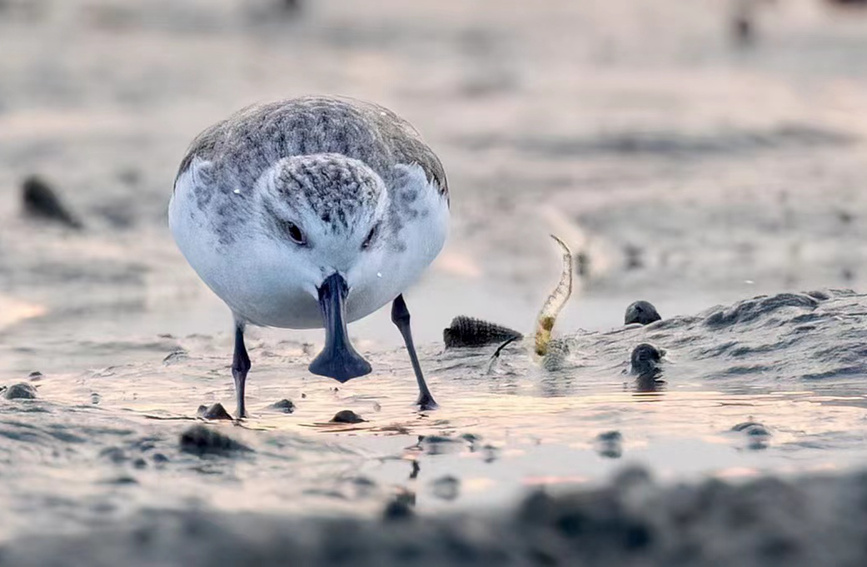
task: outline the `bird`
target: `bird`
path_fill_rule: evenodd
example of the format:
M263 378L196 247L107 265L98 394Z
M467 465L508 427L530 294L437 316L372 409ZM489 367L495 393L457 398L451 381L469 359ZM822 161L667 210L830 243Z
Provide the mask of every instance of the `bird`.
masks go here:
M178 169L168 210L169 228L181 253L200 278L231 310L234 323L234 350L232 368L239 420L246 417L245 386L251 363L243 338L248 325L295 329L325 328L325 346L308 368L311 373L344 382L371 372L373 367L352 347L346 325L370 314L391 302L391 319L402 336L419 387L416 403L422 411L438 407L426 382L415 349L404 291L416 282L441 251L449 231L450 195L443 163L411 124L387 108L370 102L335 96L308 96L250 106L209 127L193 140Z

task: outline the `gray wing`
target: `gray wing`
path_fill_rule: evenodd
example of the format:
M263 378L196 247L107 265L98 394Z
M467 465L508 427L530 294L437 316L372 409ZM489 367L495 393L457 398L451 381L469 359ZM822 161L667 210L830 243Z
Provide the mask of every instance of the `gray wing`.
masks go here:
M193 142L178 171L178 177L188 169L195 157L212 162L214 178L224 191L235 183L252 184L275 162L286 157L319 153L339 153L364 162L381 176L387 184L397 173L394 167L399 164L417 164L424 170L429 181L434 182L444 196L448 197L447 179L441 162L410 124L386 108L359 100L331 97L305 97L245 108L229 118L205 130Z

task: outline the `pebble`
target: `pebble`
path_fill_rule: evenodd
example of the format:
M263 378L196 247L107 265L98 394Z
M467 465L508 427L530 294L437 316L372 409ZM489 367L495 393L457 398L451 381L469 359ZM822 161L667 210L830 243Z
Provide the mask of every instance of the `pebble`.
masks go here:
M634 302L627 307L624 319L624 324L627 325L637 323L642 325L646 325L662 319L655 307L650 303L644 300L640 300Z
M269 407L274 410L279 411L283 413L290 414L294 413L296 406L291 400L287 399L282 399L270 405Z
M596 450L598 455L605 458L616 459L621 457L623 453L623 446L622 448L623 436L619 431L607 431L597 435L595 442Z
M252 452L252 449L241 443L209 427L199 424L191 427L184 431L180 436L179 442L181 450L190 453L202 456L209 454L218 455L228 455L233 453L248 452Z
M16 399L34 399L38 398L36 388L27 383L17 383L8 387L3 394L5 398L9 400Z
M641 377L654 377L660 374L659 365L662 357L665 353L665 349L660 349L648 343L642 343L635 347L631 354L630 360L631 372Z
M361 423L366 421L353 411L351 410L340 410L331 420L332 423L345 423L352 424Z
M460 480L454 476L448 475L434 480L431 486L433 494L436 498L447 501L453 501L460 495Z
M220 403L216 403L209 407L202 405L198 407L197 414L198 416L209 420L233 420L232 416L227 411Z

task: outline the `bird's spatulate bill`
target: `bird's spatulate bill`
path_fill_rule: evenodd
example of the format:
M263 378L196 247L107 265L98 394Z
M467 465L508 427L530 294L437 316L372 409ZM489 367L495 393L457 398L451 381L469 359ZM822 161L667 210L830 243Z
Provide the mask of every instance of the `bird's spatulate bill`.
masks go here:
M346 282L339 274L335 273L328 277L318 289L318 297L326 335L325 346L318 356L313 360L309 367L311 373L332 378L342 382L370 373L372 369L369 363L356 352L349 340L347 332L345 310L345 300L348 290Z

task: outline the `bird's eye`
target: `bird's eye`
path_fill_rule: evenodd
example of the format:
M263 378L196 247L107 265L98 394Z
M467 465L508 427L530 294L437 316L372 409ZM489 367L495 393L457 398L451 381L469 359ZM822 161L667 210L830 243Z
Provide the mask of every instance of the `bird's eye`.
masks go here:
M284 231L289 237L293 242L299 245L306 245L306 238L299 227L295 224L290 221L282 221L281 224Z
M372 242L376 239L379 229L379 223L377 223L370 231L363 242L361 248L365 249L369 248Z

